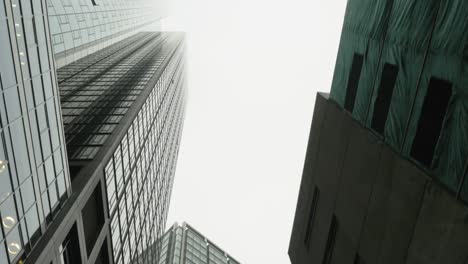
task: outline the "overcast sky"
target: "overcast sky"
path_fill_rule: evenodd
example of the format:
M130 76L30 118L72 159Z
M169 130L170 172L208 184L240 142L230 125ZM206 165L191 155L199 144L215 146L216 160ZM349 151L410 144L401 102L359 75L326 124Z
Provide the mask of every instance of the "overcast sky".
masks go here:
M189 223L234 257L244 264L277 264L290 263L287 253L297 199L316 91L329 92L342 25L346 1L292 0L287 1L261 0L172 0L172 15L164 23L166 30L182 30L187 32L187 54L189 99L170 208L167 227L176 221Z

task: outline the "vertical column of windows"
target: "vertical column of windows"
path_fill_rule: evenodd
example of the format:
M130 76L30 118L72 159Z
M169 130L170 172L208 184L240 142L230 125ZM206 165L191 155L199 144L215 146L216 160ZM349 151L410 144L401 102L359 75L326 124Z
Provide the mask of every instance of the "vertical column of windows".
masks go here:
M44 17L42 10L42 1L27 2L11 1L9 6L0 5L0 42L3 48L0 52L0 106L1 110L0 149L0 214L4 236L0 237L0 258L12 263L26 257L60 207L60 201L66 200L68 185L68 171L63 169L64 151L62 134L58 126L61 121L55 110L57 104L56 87L51 78L49 56L50 50L47 45L46 36L47 17ZM40 227L46 218L48 221Z

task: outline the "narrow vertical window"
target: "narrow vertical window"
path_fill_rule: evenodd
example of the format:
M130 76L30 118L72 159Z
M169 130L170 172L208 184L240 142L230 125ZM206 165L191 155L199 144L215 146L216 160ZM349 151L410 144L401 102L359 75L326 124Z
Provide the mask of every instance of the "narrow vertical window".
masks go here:
M81 262L81 256L79 244L78 233L77 228L75 222L62 243L59 247L61 263L68 264L82 263Z
M375 131L383 135L384 130L390 106L394 88L396 80L398 73L398 66L386 63L384 66L382 74L380 86L378 92L377 98L374 104L374 111L371 126Z
M430 167L432 162L436 146L442 130L443 122L445 117L452 92L451 88L452 84L448 81L435 78L431 78L427 92L425 97L420 116L415 137L411 149L411 156L416 160L428 167Z
M310 245L311 236L313 228L314 221L316 213L316 211L319 195L319 189L315 186L311 205L309 210L309 214L308 216L306 230L305 234L304 243L305 244L308 249Z
M335 245L337 229L338 229L338 225L337 220L335 215L333 215L331 225L329 230L328 237L326 244L325 253L323 259L322 264L327 264L331 263L332 256L333 254L333 250Z
M347 87L344 108L350 112L353 112L353 107L354 109L356 95L362 68L363 62L363 55L355 53L353 57L353 59Z

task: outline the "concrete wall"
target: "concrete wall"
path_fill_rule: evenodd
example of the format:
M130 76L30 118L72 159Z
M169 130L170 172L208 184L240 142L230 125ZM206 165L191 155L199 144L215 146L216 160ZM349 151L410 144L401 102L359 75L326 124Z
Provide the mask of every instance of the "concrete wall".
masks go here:
M418 167L397 154L370 131L359 124L324 95L318 94L303 173L289 251L292 264L322 263L332 218L335 214L338 224L331 262L340 264L353 263L357 254L363 263L438 263L465 264L468 259L468 208ZM312 199L313 190L316 186L320 191L311 236L310 248L305 245L304 240Z

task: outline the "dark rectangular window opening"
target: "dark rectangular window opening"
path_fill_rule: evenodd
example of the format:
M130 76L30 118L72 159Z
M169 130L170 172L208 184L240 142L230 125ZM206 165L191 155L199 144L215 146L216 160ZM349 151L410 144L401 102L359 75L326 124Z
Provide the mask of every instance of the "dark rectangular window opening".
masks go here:
M354 263L355 264L363 264L362 260L359 255L359 254L356 253L354 260L353 264Z
M76 224L76 222L72 227L62 243L61 248L61 253L62 263L67 264L80 264L82 263L80 251L78 234Z
M427 167L430 168L433 158L436 146L442 131L442 127L452 93L452 84L450 82L432 77L429 83L429 86L424 101L419 119L416 133L411 150L411 157Z
M89 256L102 229L104 222L104 211L102 194L101 190L101 186L102 185L98 184L90 197L82 211L84 231L85 236L86 246L88 256Z
M355 53L353 57L353 59L350 74L348 80L347 88L346 93L344 108L348 111L352 113L354 108L356 95L362 68L363 64L363 55L356 53Z
M398 66L386 63L384 66L381 78L381 81L376 100L374 104L374 111L371 124L372 129L373 129L380 134L383 135L384 130L388 115L390 107L392 97L398 73Z
M335 215L333 215L331 225L329 230L328 237L326 244L325 253L323 259L322 264L327 264L331 263L331 261L335 244L336 239L336 235L338 227L337 220Z
M312 201L307 220L306 232L305 233L304 244L305 244L307 248L309 248L314 222L315 216L316 218L316 213L319 195L319 189L315 185Z

